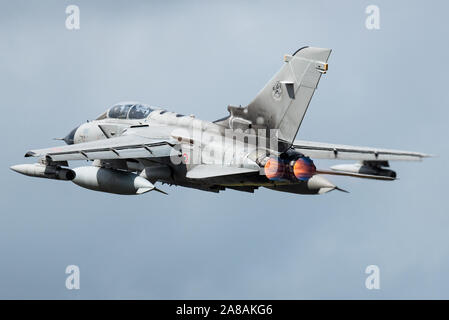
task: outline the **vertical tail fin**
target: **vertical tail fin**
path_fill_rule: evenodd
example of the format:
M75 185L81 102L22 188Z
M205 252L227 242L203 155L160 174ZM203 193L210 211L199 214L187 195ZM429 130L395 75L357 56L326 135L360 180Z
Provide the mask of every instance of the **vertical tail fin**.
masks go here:
M332 49L305 47L298 50L292 55L286 55L284 58L285 63L278 73L271 79L246 108L228 107L231 114L229 121L231 128L233 120L237 120L237 123L248 122L255 128L278 129L278 138L286 143L291 144L295 138L311 99L320 79L321 75L327 71L327 61Z

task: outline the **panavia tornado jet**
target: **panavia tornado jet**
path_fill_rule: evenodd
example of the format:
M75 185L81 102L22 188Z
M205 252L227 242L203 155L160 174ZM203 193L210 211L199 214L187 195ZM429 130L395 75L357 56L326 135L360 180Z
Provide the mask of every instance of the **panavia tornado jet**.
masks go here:
M221 119L211 122L134 102L127 102L114 105L94 120L85 123L72 130L63 140L68 145L27 151L25 157L38 157L38 163L15 165L10 169L28 176L70 181L87 189L117 194L142 194L152 190L166 193L156 183L180 186L215 192L227 189L250 192L262 187L278 191L300 194L321 194L334 190L344 191L324 177L333 175L382 180L396 180L396 174L389 166L389 161L417 161L429 156L423 153L295 140L298 131L321 76L327 72L331 49L303 47L291 55L285 55L282 67L247 106L228 106L229 115ZM315 167L314 159L349 160L354 163L336 165L327 170ZM68 161L87 160L91 165L70 168Z

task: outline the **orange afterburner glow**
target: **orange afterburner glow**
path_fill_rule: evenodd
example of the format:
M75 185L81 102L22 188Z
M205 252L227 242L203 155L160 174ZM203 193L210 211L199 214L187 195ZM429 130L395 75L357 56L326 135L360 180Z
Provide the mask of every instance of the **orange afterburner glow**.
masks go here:
M283 178L285 170L285 165L279 160L275 158L269 158L264 167L265 174L268 179L273 180L277 180Z
M307 180L315 174L316 170L316 168L311 159L307 157L304 157L297 159L293 166L293 172L295 176L298 180L303 180L301 181Z
M266 177L270 180L279 180L283 179L293 181L306 181L312 177L316 172L316 168L313 162L309 157L301 156L296 156L292 157L288 157L282 158L270 157L265 164L264 170Z

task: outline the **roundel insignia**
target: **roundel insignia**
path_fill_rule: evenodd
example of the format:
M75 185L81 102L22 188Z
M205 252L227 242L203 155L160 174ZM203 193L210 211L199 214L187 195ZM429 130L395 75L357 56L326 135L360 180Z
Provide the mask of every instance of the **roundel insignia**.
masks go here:
M282 87L280 82L278 81L276 81L273 86L272 89L272 95L273 99L278 101L281 100L282 96Z

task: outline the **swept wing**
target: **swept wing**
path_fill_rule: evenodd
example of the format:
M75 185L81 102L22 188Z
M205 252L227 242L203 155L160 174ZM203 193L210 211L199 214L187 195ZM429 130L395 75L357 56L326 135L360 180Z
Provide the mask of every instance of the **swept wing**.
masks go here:
M169 156L173 145L173 141L161 139L153 139L132 134L117 137L76 144L33 150L27 152L24 157L45 157L53 161L86 160L94 160L98 159L102 160L159 157Z
M379 148L365 147L317 142L295 140L292 147L299 152L303 153L305 155L315 159L329 159L371 161L419 161L427 157L431 157L431 155L417 152L405 151Z

